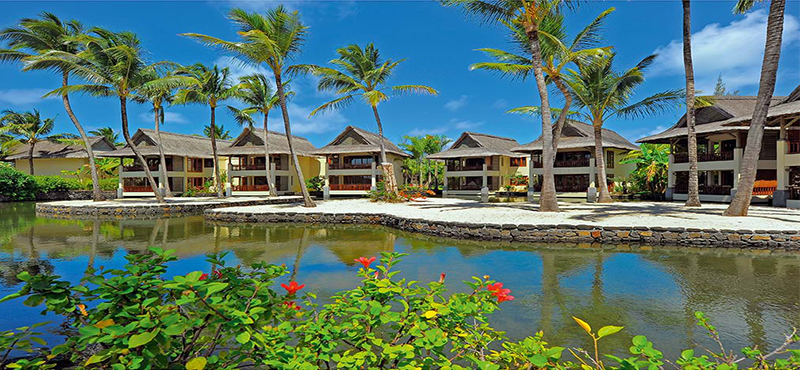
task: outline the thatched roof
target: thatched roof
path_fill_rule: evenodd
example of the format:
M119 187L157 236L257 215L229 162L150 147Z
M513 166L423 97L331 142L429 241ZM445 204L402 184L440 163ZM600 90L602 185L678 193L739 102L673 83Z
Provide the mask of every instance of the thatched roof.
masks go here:
M352 126L347 126L335 139L325 146L313 152L314 154L321 155L363 153L380 153L380 136L374 133ZM386 152L405 157L410 157L410 155L404 152L392 142L385 138L384 142Z
M567 120L564 126L558 142L558 149L594 148L595 144L593 126L585 123L573 120ZM602 128L602 143L604 148L614 148L628 150L637 150L640 148L611 129ZM533 142L513 148L511 151L525 153L536 152L542 150L542 138L541 136Z
M83 145L79 144L72 145L51 141L40 141L34 147L33 157L36 159L53 158L88 158L88 154ZM115 151L115 146L103 136L97 136L95 137L89 137L90 144L96 155L100 156L102 153ZM30 145L24 144L15 146L12 154L5 157L4 160L28 159L29 153Z
M161 136L163 140L163 145L164 154L170 156L180 156L196 158L213 158L211 143L211 139L206 137L173 133L161 131ZM131 138L139 151L144 156L155 156L159 155L158 142L156 132L150 129L139 129ZM115 151L101 154L101 156L110 157L134 157L133 152L128 145ZM230 146L232 142L225 140L216 140L218 149Z
M464 132L454 143L451 147L441 152L427 156L428 159L444 159L474 157L500 156L517 157L525 156L524 155L512 152L511 149L520 145L516 140L509 138L472 132Z
M780 126L780 122L779 118L785 118L789 115L796 119L800 114L800 85L798 85L780 104L770 107L767 116L767 126ZM722 126L743 126L748 127L750 122L752 119L752 111L747 114L728 119L719 123Z
M696 109L696 132L699 134L734 131L740 129L722 126L730 118L751 116L755 108L757 96L715 96L713 104L708 107L703 107ZM642 138L636 141L639 143L669 143L671 139L688 136L688 131L686 125L686 117L685 113L678 122L672 127L660 133ZM776 106L787 99L787 97L782 97L774 96L771 102L771 106Z
M264 155L263 129L252 128L246 127L232 143L230 146L219 149L219 154L224 156L247 155ZM271 154L290 154L286 134L274 131L268 131L269 149ZM317 149L310 141L303 137L292 135L294 148L297 154L303 156L312 156Z

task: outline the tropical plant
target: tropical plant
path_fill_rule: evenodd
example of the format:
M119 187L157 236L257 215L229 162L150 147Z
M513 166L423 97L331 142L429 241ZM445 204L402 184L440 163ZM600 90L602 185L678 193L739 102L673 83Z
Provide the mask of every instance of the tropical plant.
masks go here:
M363 48L354 44L336 50L339 57L329 62L334 67L324 67L313 65L305 65L297 66L295 70L309 72L320 77L317 88L322 91L332 91L341 96L320 106L311 112L311 116L324 112L344 107L354 102L358 96L371 107L378 130L381 161L381 165L387 184L387 192L397 192L397 182L394 176L393 166L386 156L384 131L382 122L378 111L378 104L390 100L390 95L409 94L424 94L437 95L437 91L429 86L421 85L408 85L386 86L395 69L403 60L395 61L391 59L383 60L378 50L371 42Z
M118 142L119 137L119 133L116 132L110 127L97 128L99 129L89 131L89 134L96 136L100 136L104 137L115 146L119 147L124 145L124 143Z
M697 148L697 141L695 115L696 111L694 74L691 47L691 0L682 0L683 18L683 58L685 71L686 111L685 117L687 130L689 171L687 199L685 205L687 207L700 207L701 203L699 197L699 184Z
M503 23L507 24L518 23L525 34L530 47L525 50L530 50L531 67L540 99L542 126L543 159L545 164L543 168L543 182L539 210L547 212L555 212L559 211L552 165L555 160L555 151L553 147L552 114L543 67L543 57L540 32L543 21L552 15L558 13L563 4L572 6L578 2L567 0L441 0L444 5L461 7L469 14L473 15L488 23Z
M729 91L726 86L722 78L722 75L720 74L715 85L713 96L735 96L739 95L740 91L739 90Z
M663 194L666 189L668 181L668 169L670 149L669 144L640 144L640 150L630 151L620 162L624 164L635 164L636 168L630 175L636 189L646 191L652 194Z
M644 82L644 72L657 56L651 55L645 58L635 66L620 73L613 69L614 53L597 57L589 63L578 63L578 70L570 70L565 80L572 92L577 110L576 114L592 124L594 130L595 154L597 169L597 179L607 179L602 138L602 130L604 122L612 117L627 118L639 118L667 111L673 108L684 95L680 90L669 90L652 95L634 103L630 102L635 89ZM598 202L612 202L607 186L603 184L596 184L599 191Z
M403 141L399 144L401 148L413 155L411 159L405 159L406 165L411 171L411 180L418 180L418 185L430 188L431 181L435 181L434 188L438 188L440 173L444 173L443 169L444 163L437 161L432 161L427 158L428 155L441 152L452 140L443 135L429 135L412 136L408 135L403 137ZM409 162L413 162L415 165L411 166ZM426 177L426 181L422 180Z
M73 178L67 178L60 176L34 176L37 186L37 188L40 193L45 193L65 191L82 189L83 185L80 180Z
M245 123L252 127L254 123L253 114L258 113L263 115L263 132L262 139L264 143L265 163L270 163L269 133L268 124L268 118L270 111L278 105L280 100L277 94L268 78L262 74L255 74L247 76L241 77L239 83L239 92L236 97L248 106L242 109L229 106L228 108L233 115L237 123L241 125ZM268 184L270 196L277 196L277 192L271 176L271 165L265 165L265 173Z
M251 13L241 9L232 9L228 16L239 28L243 42L231 42L205 35L194 33L182 34L196 39L206 44L240 55L248 61L256 65L264 64L272 70L275 78L277 93L284 123L284 130L286 135L291 158L300 184L306 183L294 148L290 120L286 102L288 96L283 78L289 66L287 65L301 49L305 38L307 27L302 23L298 12L288 12L284 6L277 6L263 14ZM306 188L301 186L305 207L316 207Z
M37 189L37 184L34 176L23 173L8 165L0 165L0 195L12 201L26 201L35 200Z
M747 139L741 164L737 190L724 214L728 216L746 216L750 205L758 168L758 162L761 150L768 110L774 91L778 66L781 52L785 7L785 0L770 0L765 48L756 103L748 131ZM749 10L754 6L755 0L739 0L735 8L736 12L743 13Z
M0 61L23 62L23 71L38 70L52 70L61 75L62 88L69 85L69 78L72 71L70 63L52 63L48 61L52 58L70 59L83 50L83 44L77 41L84 34L84 26L76 20L62 21L54 14L47 12L43 12L38 19L32 18L25 18L20 21L18 26L4 29L0 33L0 40L7 41L10 49L0 49ZM99 178L95 168L95 156L88 137L83 127L74 113L70 103L68 91L64 90L60 95L65 109L69 117L79 134L87 151L93 186L93 201L100 201L104 200L99 185ZM48 56L39 60L40 56Z
M189 67L180 69L175 72L178 76L191 78L193 82L188 86L180 89L175 93L174 104L194 104L207 105L210 109L210 124L204 128L204 135L211 139L212 152L214 163L214 177L216 192L219 198L224 197L220 177L220 165L216 139L230 139L230 133L224 130L222 126L216 127L216 109L219 103L234 98L237 92L237 87L231 83L229 68L220 68L216 65L210 68L202 64L198 63Z
M317 192L321 192L322 191L325 184L325 178L321 176L316 176L311 178L306 181L306 186L309 191Z
M2 111L3 116L0 117L0 133L8 133L18 136L17 140L21 143L28 145L28 151L29 173L34 176L34 154L36 144L42 141L58 141L70 137L68 134L52 134L55 127L55 118L42 118L39 111L35 109L31 112L20 112L9 110Z

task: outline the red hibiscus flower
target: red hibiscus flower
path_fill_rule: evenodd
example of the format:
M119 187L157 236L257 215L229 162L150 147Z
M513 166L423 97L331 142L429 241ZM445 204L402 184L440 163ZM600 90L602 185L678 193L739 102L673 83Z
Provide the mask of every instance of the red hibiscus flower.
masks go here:
M445 273L441 273L440 276L439 283L444 283L446 275Z
M499 282L496 283L487 285L487 290L491 291L489 292L494 292L498 291L503 288L503 283Z
M209 275L205 273L204 273L200 276L199 280L204 280L208 279Z
M286 301L282 303L285 306L290 309L299 310L300 310L300 306L294 301Z
M364 267L365 269L369 269L370 268L370 264L376 260L376 257L372 257L368 258L364 257L361 257L353 261L361 263Z
M512 301L516 298L514 296L508 295L499 295L501 296L497 296L497 299L498 303L501 303L505 301Z
M293 281L288 284L282 283L281 286L286 290L288 295L293 295L298 291L304 288L306 284L299 285L294 281Z
M510 289L503 289L503 283L498 282L496 283L487 285L487 288L497 300L498 304L507 301L512 301L516 298L510 295L511 291Z
M222 274L219 270L215 270L211 273L213 273L214 278L222 278Z

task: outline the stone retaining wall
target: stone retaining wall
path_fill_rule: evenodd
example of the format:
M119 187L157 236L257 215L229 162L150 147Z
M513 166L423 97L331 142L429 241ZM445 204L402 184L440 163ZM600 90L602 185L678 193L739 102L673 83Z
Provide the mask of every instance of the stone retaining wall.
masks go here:
M95 217L104 218L154 218L202 214L206 209L233 207L239 207L272 204L283 204L296 203L302 200L295 197L285 198L268 198L253 200L216 203L212 202L204 203L195 202L177 203L168 203L163 205L153 204L144 205L136 204L113 206L97 206L92 204L79 206L74 206L55 203L36 203L36 212L38 216L57 218Z
M691 228L641 227L618 227L586 225L477 224L411 219L392 215L376 214L277 213L256 213L244 211L219 211L209 210L204 213L207 220L225 222L294 223L325 224L370 224L381 225L407 231L452 238L490 240L503 240L519 242L578 243L641 243L653 245L683 245L697 247L716 247L758 249L769 249L775 251L800 251L800 230L724 230Z

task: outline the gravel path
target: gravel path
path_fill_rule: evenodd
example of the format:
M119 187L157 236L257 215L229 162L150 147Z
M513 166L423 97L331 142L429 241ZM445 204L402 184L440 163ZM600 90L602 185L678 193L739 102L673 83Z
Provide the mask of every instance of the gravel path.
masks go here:
M561 203L561 213L539 213L535 204L521 203L481 203L468 200L435 198L414 202L397 204L373 203L365 199L319 201L316 208L306 208L296 204L247 206L212 210L221 213L239 212L255 214L281 212L291 213L372 214L388 214L408 218L417 218L437 221L495 224L548 224L612 226L676 227L710 229L789 230L800 230L800 211L769 207L751 207L748 217L722 217L726 204L704 204L702 208L685 209L681 203L636 202L605 204Z

